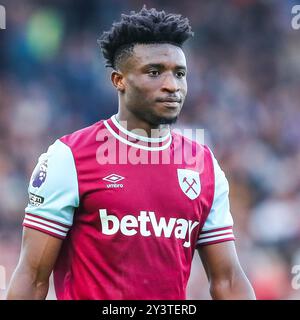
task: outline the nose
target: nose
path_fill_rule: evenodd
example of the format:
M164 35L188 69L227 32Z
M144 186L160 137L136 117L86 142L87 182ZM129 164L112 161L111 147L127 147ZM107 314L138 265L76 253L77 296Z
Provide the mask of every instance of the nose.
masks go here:
M173 93L179 91L179 86L176 77L172 74L174 73L169 73L165 75L162 85L162 91L172 92Z

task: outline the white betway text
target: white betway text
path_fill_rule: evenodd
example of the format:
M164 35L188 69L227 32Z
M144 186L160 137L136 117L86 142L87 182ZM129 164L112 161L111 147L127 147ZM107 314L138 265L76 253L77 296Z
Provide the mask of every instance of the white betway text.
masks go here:
M157 218L154 212L150 211L140 211L140 214L136 217L132 215L124 215L120 221L116 215L108 214L106 209L100 209L99 211L102 228L102 233L106 235L112 235L120 231L123 235L130 236L136 235L138 233L145 237L151 236L152 232L148 227L150 223L156 237L162 237L170 238L173 233L175 238L185 240L183 244L184 247L191 247L191 234L193 230L200 222L190 220L171 218L167 221L164 217Z

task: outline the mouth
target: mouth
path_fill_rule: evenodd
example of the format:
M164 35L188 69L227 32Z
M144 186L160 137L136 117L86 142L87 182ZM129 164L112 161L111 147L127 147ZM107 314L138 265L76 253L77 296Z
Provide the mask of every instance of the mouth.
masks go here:
M167 98L158 98L157 101L160 102L171 102L169 103L175 102L180 103L181 101L182 100L178 97L169 97Z
M179 102L160 102L165 108L170 109L175 109L179 108L180 105Z
M167 98L165 99L157 99L157 102L162 104L166 107L171 109L178 108L180 106L181 100L182 99L176 98Z

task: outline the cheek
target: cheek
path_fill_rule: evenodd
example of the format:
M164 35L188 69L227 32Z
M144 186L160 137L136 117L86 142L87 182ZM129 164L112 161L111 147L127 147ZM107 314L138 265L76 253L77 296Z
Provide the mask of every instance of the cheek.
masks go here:
M132 98L141 99L139 102L147 102L142 100L146 97L149 97L154 94L154 93L156 89L154 85L153 87L153 83L150 83L150 82L143 79L139 79L139 81L136 81L128 80L126 89L128 97Z
M186 81L183 85L182 83L181 89L181 93L184 98L187 94L188 88L187 89L187 84Z
M187 81L188 80L184 79L182 85L182 90L185 92L187 92Z

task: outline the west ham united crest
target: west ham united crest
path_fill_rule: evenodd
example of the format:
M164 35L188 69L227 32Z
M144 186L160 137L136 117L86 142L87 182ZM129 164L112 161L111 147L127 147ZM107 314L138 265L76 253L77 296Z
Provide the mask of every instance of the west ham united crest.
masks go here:
M39 166L38 166L33 174L32 181L32 186L36 188L39 188L45 181L47 175L48 161L46 158Z
M177 169L177 174L180 187L186 196L192 200L196 199L200 194L201 192L201 188L200 177L199 172L187 169Z

